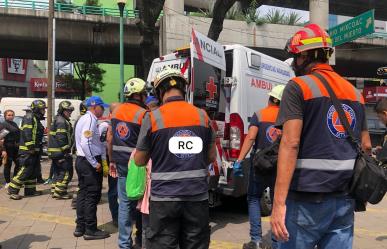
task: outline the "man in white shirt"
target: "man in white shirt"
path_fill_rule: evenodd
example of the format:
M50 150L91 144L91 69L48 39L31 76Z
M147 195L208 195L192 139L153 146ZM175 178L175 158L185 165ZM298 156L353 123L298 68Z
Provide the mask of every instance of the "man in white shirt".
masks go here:
M85 240L103 239L111 236L107 232L97 229L97 205L101 197L102 181L102 164L101 157L104 152L105 148L100 139L97 120L103 115L104 109L107 106L99 96L93 96L86 100L86 105L88 109L87 113L80 118L77 124L75 131L76 147L77 151L76 168L79 184L78 182L79 189L77 199L77 219L76 221L77 225L74 234L75 237L79 237L83 236Z

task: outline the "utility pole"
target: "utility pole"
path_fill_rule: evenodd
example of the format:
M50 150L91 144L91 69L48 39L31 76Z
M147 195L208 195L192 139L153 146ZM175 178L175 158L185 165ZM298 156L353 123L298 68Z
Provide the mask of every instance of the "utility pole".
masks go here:
M327 30L329 29L329 0L309 0L309 5L310 23L314 23L319 25L323 28ZM334 65L335 65L335 53L333 53L329 61L329 64Z
M120 24L119 28L120 32L120 102L122 103L124 100L123 92L124 84L124 44L123 40L124 32L124 24L123 26L124 20L124 11L126 3L126 0L118 0L117 3L119 8L120 14Z
M52 119L53 108L54 108L52 103L53 97L53 92L55 88L53 88L54 82L54 80L55 82L53 70L54 72L54 54L53 47L54 49L53 43L54 39L53 34L54 34L53 30L54 26L54 1L56 0L49 0L49 7L48 28L48 63L47 76L48 80L47 85L47 108L48 106L47 113L47 129L50 130Z

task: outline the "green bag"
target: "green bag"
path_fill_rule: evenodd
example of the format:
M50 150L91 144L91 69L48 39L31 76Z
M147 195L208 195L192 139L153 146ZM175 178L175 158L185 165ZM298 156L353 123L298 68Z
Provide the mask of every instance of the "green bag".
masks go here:
M126 191L128 199L133 200L137 200L143 197L145 191L146 183L146 167L140 167L136 165L133 159L132 158L129 162L129 164L128 171L126 181Z

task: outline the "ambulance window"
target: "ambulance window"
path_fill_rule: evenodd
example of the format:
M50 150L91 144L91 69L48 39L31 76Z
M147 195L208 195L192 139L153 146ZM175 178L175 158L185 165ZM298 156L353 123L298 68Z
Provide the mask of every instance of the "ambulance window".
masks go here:
M255 54L251 54L251 67L255 69L259 70L261 65L261 57L259 55Z

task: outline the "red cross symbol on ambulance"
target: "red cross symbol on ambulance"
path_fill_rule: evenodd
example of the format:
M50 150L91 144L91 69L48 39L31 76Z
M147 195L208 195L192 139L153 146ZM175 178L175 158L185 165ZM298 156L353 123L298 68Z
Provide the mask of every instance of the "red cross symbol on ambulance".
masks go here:
M209 94L209 97L208 95L207 99L212 100L215 98L215 94L217 94L217 87L214 81L214 77L209 77L209 82L206 83L206 90Z

